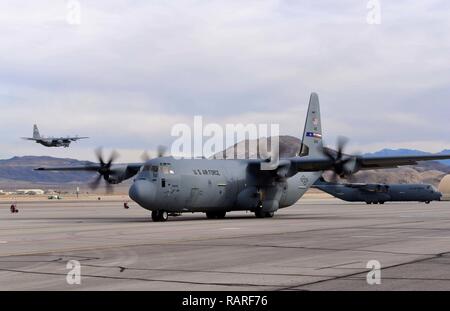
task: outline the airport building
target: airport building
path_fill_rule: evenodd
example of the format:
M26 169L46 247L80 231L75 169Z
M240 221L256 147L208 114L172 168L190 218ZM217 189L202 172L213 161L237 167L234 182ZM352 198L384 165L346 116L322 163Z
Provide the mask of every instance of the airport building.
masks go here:
M15 194L20 195L44 195L45 193L45 191L41 189L19 189L15 191Z
M441 181L439 186L439 190L443 195L442 199L445 200L450 200L450 175L446 175Z

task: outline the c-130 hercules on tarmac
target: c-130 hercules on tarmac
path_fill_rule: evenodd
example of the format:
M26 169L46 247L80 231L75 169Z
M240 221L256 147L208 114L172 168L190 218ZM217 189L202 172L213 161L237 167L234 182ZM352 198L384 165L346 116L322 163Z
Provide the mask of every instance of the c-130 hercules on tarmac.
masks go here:
M136 176L133 184L129 190L129 194L132 200L151 212L153 221L167 221L169 214L204 212L208 218L224 218L227 212L236 211L250 211L255 213L256 217L273 217L277 210L294 205L321 176L324 171L331 170L341 177L350 176L360 170L390 168L406 165L413 165L420 161L450 159L450 155L428 155L383 157L348 155L343 153L344 141L339 141L337 153L323 147L319 99L317 93L311 93L310 101L303 136L301 151L297 156L278 160L270 170L263 168L279 155L272 153L271 159L245 159L221 160L199 159L177 159L173 157L159 157L146 161L145 163L114 165L115 155L106 163L99 154L100 163L81 167L51 168L40 168L36 170L74 171L94 171L99 173L97 184L102 176L108 184L116 184Z

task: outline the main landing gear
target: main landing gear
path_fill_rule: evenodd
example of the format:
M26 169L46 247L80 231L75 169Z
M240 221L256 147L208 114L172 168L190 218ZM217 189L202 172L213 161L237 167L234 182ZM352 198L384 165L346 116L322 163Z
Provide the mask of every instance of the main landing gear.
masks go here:
M383 201L379 201L371 202L373 201L369 201L365 203L369 205L372 204L381 204L382 205L386 203Z
M263 212L262 209L257 209L255 212L255 216L258 218L273 218L274 216L274 212Z
M162 211L152 211L152 220L155 222L164 222L168 220L168 215L167 211L160 210Z
M226 216L226 212L224 211L222 212L206 212L206 215L208 219L224 219Z

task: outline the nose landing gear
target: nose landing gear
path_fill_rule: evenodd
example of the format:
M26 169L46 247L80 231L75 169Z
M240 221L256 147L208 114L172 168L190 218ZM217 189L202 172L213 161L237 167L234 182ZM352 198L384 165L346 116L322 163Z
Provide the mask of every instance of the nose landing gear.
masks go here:
M152 220L155 222L164 222L168 220L168 215L167 211L159 210L155 211L152 211Z
M255 216L258 218L273 218L274 216L274 212L263 212L262 209L257 209L255 212Z

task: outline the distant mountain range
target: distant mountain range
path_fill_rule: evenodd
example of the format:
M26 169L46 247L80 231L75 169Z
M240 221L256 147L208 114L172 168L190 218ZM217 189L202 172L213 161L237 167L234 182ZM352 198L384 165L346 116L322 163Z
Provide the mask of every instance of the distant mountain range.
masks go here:
M7 190L14 190L20 188L40 187L47 188L59 188L62 186L66 188L71 186L87 184L95 175L95 173L81 172L42 172L34 171L35 168L46 166L50 167L73 166L85 165L91 163L87 161L81 161L73 159L64 159L51 157L33 156L27 156L23 157L16 157L6 160L0 160L0 189Z
M365 155L378 156L398 156L417 155L429 155L433 153L431 153L418 150L406 149L382 149L382 150L372 153L368 153ZM450 154L450 149L446 149L442 151L437 154ZM439 162L444 164L450 166L450 160L442 160L444 161L439 161Z
M34 171L33 169L40 167L80 166L93 163L86 161L82 161L74 159L65 159L49 157L25 156L4 160L0 160L0 189L9 190L13 190L19 188L37 187L42 188L73 188L77 186L87 188L88 183L93 180L97 173L79 172L50 172ZM422 163L418 166L384 170L359 172L354 178L359 182L424 182L438 184L441 178L450 172L450 160L439 162L426 162ZM280 136L280 155L284 157L294 156L300 148L300 139L289 136ZM381 156L404 155L419 154L429 154L429 153L417 150L401 149L396 150L388 149L384 149L368 155ZM216 158L222 158L225 152L227 158L232 158L234 154L240 150L236 145L216 155ZM440 153L450 154L450 150L444 150ZM246 142L241 142L241 147ZM250 154L251 158L256 154ZM247 152L246 156L250 156Z

